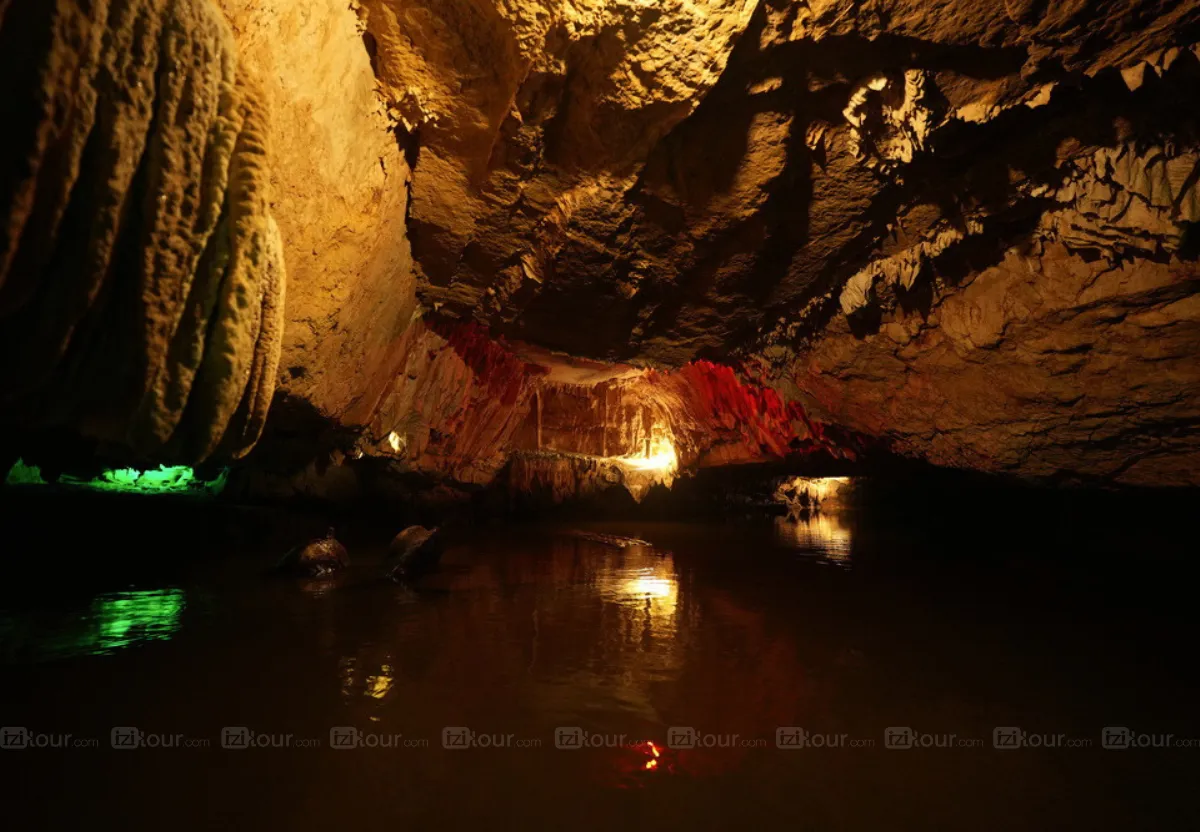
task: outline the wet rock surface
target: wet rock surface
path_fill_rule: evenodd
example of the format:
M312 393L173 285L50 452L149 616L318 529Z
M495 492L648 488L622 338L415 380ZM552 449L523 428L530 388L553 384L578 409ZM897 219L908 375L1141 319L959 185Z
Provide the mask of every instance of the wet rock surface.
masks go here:
M438 528L428 529L422 526L411 526L398 533L389 545L388 552L388 559L392 564L388 573L390 578L397 581L405 581L414 580L436 568L442 554L442 544Z
M334 537L334 531L331 527L325 537L311 541L305 545L296 547L285 554L278 567L281 572L298 577L318 578L327 576L343 570L349 564L349 557L345 546Z

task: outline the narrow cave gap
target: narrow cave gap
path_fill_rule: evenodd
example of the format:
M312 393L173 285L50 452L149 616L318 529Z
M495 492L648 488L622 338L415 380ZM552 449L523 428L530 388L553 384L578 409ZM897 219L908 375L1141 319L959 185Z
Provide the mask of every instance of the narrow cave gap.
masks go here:
M1191 222L1185 224L1182 242L1178 254L1181 259L1193 261L1200 259L1200 223Z

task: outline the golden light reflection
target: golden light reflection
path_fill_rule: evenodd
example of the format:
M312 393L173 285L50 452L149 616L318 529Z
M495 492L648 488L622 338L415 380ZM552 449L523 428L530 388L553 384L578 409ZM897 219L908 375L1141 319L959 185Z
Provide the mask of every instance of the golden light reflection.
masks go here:
M669 579L646 575L636 577L626 583L626 592L639 597L664 598L672 597L676 591L674 581Z
M661 753L657 746L651 741L646 741L646 746L648 747L648 751L652 754L652 758L647 760L644 766L645 770L655 770L658 766Z
M637 608L639 615L645 615L656 636L667 638L672 636L675 626L674 620L678 604L678 583L674 576L659 566L638 569L631 574L627 572L620 585L620 599L623 603Z
M383 699L392 688L394 683L393 669L389 664L382 664L378 674L367 676L365 682L365 691L367 696L377 699Z
M777 540L788 547L808 551L819 555L832 562L848 565L851 557L852 531L837 514L823 513L812 513L800 518L778 517L775 521L775 535Z

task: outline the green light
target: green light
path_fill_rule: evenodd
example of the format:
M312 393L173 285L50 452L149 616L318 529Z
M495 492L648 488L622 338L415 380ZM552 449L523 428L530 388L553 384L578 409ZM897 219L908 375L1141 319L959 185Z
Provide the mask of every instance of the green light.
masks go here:
M188 466L161 466L156 470L140 470L131 468L109 469L98 477L87 479L64 473L55 484L68 487L111 492L153 494L189 494L214 496L221 493L227 482L229 469L224 469L212 480L197 479L194 469ZM22 460L18 460L7 475L5 482L10 485L47 485L38 467L26 465Z
M18 459L9 472L6 478L6 484L13 485L42 485L46 484L41 475L40 469L36 466L29 466L24 464L23 460Z
M169 640L179 631L186 602L185 592L177 587L151 590L131 590L97 595L85 606L70 605L35 611L15 611L0 613L0 659L7 661L51 661L81 656L104 655L145 643Z
M92 602L91 613L98 631L90 643L81 641L77 646L84 653L106 652L145 641L170 639L180 626L180 617L185 604L184 591L177 589L147 591L134 591L101 595Z

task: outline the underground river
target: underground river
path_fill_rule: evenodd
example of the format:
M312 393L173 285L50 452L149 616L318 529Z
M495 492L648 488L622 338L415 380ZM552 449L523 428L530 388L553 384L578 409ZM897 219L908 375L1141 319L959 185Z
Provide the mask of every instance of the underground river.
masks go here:
M349 522L339 532L353 555L349 570L325 581L282 579L269 573L285 543L324 518L252 510L100 499L71 507L72 519L40 530L18 520L30 508L10 501L3 510L17 562L0 598L7 800L25 828L77 828L100 813L132 828L338 824L359 827L460 825L502 815L536 828L720 828L788 822L835 828L1011 828L1020 824L1119 828L1153 815L1172 825L1195 814L1189 783L1200 755L1192 643L1195 615L1185 549L1151 506L1072 506L1014 517L1001 507L940 514L866 508L794 521L772 516L715 522L562 522L464 527L451 534L439 571L408 587L380 579L383 545L369 524ZM52 790L63 779L74 784L68 800Z

